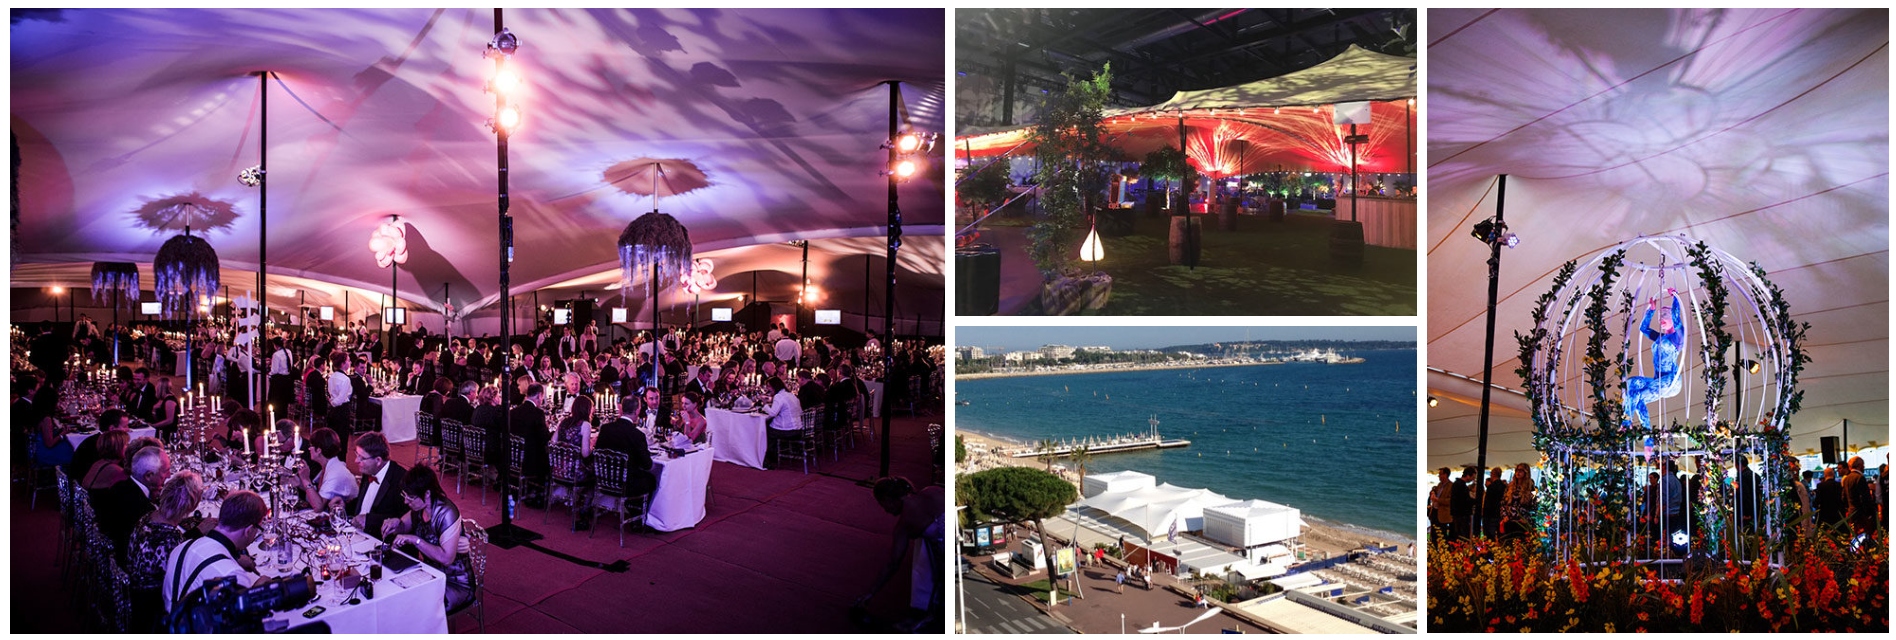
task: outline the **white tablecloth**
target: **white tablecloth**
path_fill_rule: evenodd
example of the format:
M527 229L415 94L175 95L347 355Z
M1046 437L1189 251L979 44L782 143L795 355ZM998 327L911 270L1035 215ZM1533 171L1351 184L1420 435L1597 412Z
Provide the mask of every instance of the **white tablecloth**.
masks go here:
M424 563L401 575L404 581L417 574L427 577L425 581L405 589L395 583L396 574L388 571L374 586L374 597L355 605L347 604L339 584L326 583L318 587L318 597L302 607L276 614L266 619L266 625L273 621L285 623L292 627L319 621L326 623L333 634L447 634L448 628L445 606L446 578L440 571ZM281 567L272 561L274 554L262 551L260 539L250 550L258 565L259 573L269 578L301 571L300 562ZM353 548L357 554L365 553L377 544L376 539L357 533ZM313 618L303 618L303 612L320 605L326 608L325 612Z
M866 380L862 382L869 393L869 409L871 417L879 417L883 408L884 392L884 383L880 382Z
M713 408L705 412L708 430L711 435L716 460L762 469L767 444L766 427L766 418L761 415L742 413Z
M658 487L653 496L646 522L648 526L660 531L672 531L696 526L704 517L709 475L714 457L712 450L701 450L670 460L662 451L653 454L654 471L658 479Z
M97 434L99 432L91 432L87 433L69 433L64 435L71 448L75 449L87 438ZM155 428L138 428L129 430L129 440L134 440L143 437L156 437L157 434Z
M371 398L371 402L382 406L382 433L388 442L404 442L417 440L415 416L423 397L416 395L390 395L379 398Z

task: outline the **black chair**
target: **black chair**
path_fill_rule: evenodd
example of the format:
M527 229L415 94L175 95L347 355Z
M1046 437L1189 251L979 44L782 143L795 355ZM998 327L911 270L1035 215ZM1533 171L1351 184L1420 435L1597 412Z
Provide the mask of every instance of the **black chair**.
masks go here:
M25 474L30 494L29 510L36 509L37 497L41 492L52 491L57 495L58 487L56 478L51 472L57 467L45 464L29 453ZM33 439L39 437L35 429L29 429L22 432L23 437L20 442L23 451L32 452L35 446Z
M537 477L529 477L524 471L524 460L527 446L524 437L517 435L508 435L508 477L506 485L514 489L514 495L525 495L528 488L539 488L543 493L546 489L545 481Z
M417 430L417 451L416 464L431 463L438 462L440 457L439 449L441 445L439 426L433 415L425 412L416 411L415 418Z
M489 541L489 535L477 522L470 518L463 518L462 523L462 536L470 562L470 584L472 588L473 598L459 609L448 612L449 617L471 607L476 608L476 616L479 624L480 632L484 633L485 627L484 605L485 599L485 571L487 563L487 545Z
M549 469L547 507L543 513L543 523L545 522L555 499L552 489L565 487L568 491L568 502L575 520L585 500L584 495L591 483L587 475L588 468L578 446L562 442L556 442L548 445Z
M785 458L801 460L806 474L814 463L820 447L819 424L822 412L821 408L811 408L803 410L802 421L798 430L778 441L777 455L772 465L780 464Z
M484 429L471 425L466 425L461 428L460 440L463 456L463 477L471 476L481 482L481 505L485 505L486 488L489 475L496 471L487 464L487 435ZM457 481L457 494L461 493Z
M461 477L466 469L466 461L462 439L465 425L459 421L451 419L440 419L438 423L438 431L441 442L440 454L437 468L442 473L454 472L457 476L457 494L461 493Z
M596 533L597 516L602 512L612 512L619 516L620 546L624 547L624 533L626 524L631 519L628 508L635 497L639 500L638 517L640 522L649 512L651 497L650 492L637 495L629 495L629 458L625 453L611 450L595 450L592 459L595 487L595 497L589 508L593 526L591 530ZM598 504L609 497L615 506L609 507Z

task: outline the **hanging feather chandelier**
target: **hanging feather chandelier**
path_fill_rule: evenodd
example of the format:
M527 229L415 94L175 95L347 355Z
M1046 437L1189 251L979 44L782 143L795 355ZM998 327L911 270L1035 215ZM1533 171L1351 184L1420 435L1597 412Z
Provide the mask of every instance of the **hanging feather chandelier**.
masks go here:
M644 214L631 222L620 235L618 243L622 266L622 284L628 286L655 277L660 284L678 282L680 277L691 272L693 264L692 245L686 228L671 215L655 211Z
M140 296L140 275L136 264L129 262L95 262L92 267L92 294L95 302L106 302L114 292L124 294L118 298L128 305L138 300Z
M170 318L177 314L196 314L199 297L214 292L220 285L220 264L216 252L204 238L190 235L190 228L186 227L184 233L167 240L161 247L154 260L154 290L161 303L164 317Z

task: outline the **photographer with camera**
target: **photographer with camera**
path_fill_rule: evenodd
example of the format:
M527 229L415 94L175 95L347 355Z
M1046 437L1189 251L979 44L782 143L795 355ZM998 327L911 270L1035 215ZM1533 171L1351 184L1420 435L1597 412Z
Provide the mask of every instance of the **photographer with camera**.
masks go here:
M249 491L238 491L227 496L221 504L218 525L208 534L180 545L168 556L166 573L161 589L167 611L173 610L184 597L214 578L233 577L238 586L247 588L257 583L261 577L255 572L254 563L243 551L262 534L261 524L267 512L265 501L257 494Z

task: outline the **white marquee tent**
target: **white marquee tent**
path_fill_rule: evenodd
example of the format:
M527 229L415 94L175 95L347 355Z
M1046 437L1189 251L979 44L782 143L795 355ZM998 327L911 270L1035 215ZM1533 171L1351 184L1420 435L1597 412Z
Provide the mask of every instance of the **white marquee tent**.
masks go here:
M1248 548L1291 540L1301 536L1303 525L1298 509L1284 505L1261 500L1249 500L1232 504L1205 508L1203 512L1204 534L1209 539L1239 548Z
M391 275L367 249L372 231L399 215L411 257L396 277L402 302L432 316L448 301L475 320L466 329L491 331L498 317L497 164L486 45L495 30L491 9L15 9L10 30L12 131L19 163L12 287L85 286L92 261L132 261L148 267L157 249L187 217L218 252L234 297L255 288L255 267L268 257L271 307L344 306L343 290L353 293L357 320L377 312L373 297L388 295ZM943 13L938 10L621 10L508 9L504 24L522 43L513 61L523 84L510 98L524 113L508 152L517 244L511 289L545 296L610 295L618 278L617 233L653 205L653 160L666 162L657 205L688 227L696 253L716 260L717 297L791 301L798 294L802 250L785 242L810 240L810 281L858 327L866 309L880 328L887 198L884 175L893 80L899 83L905 126L924 132L943 129ZM899 188L905 230L896 313L900 319L941 316L943 165L936 156L932 169ZM240 185L237 174L261 161L260 138L268 136L267 256L260 254L259 189ZM692 298L675 287L660 299L669 321L679 322ZM625 302L643 320L640 292Z
M1492 465L1538 461L1517 368L1514 332L1530 329L1532 306L1564 261L1585 259L1635 236L1677 232L1761 265L1788 296L1794 318L1811 324L1806 345L1814 360L1802 374L1803 410L1791 419L1794 450L1816 450L1821 436L1841 436L1846 419L1852 445L1888 442L1889 285L1888 18L1886 10L1749 9L1537 10L1431 10L1430 19L1428 131L1429 389L1439 404L1429 410L1429 467L1474 464L1486 313L1487 247L1469 236L1472 225L1493 214L1499 197L1496 174L1507 174L1505 220L1523 242L1502 256L1493 376L1496 390L1487 461ZM1676 402L1665 419L1687 420L1692 403Z
M1096 509L1129 522L1146 532L1147 538L1160 538L1166 536L1176 521L1178 531L1191 531L1204 529L1204 510L1209 507L1231 504L1237 501L1205 489L1189 489L1166 483L1158 486L1122 491L1104 492L1082 500L1078 505Z

